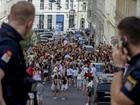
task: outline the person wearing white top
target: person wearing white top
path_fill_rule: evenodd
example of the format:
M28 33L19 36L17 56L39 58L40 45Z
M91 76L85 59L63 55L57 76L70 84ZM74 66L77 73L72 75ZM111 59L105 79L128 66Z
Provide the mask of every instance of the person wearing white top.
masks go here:
M76 69L73 69L73 81L74 79L73 83L74 81L74 85L76 88L77 81L78 69L74 68Z
M96 75L96 69L94 65L93 67L92 65L90 73L91 71L92 75L93 77L95 73Z
M33 78L33 79L37 81L41 81L41 71L38 70L34 71Z
M73 69L72 68L68 68L67 71L68 84L71 85L72 83L72 79Z
M82 74L79 70L77 77L77 88L81 89L82 87Z

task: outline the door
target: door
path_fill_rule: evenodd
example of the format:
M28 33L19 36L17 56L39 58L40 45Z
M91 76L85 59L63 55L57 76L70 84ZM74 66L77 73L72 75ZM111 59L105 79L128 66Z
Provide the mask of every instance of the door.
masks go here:
M64 31L64 15L57 15L56 18L56 31Z

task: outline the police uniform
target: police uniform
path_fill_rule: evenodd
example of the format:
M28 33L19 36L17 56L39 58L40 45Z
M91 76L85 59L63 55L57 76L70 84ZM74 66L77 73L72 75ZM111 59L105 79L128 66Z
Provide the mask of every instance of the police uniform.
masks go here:
M13 28L9 25L5 23L3 23L0 29L0 68L2 69L5 74L4 79L3 77L2 82L3 96L6 103L6 105L25 105L27 98L27 88L26 79L24 78L28 77L27 72L26 74L26 69L25 62L21 47L19 43L22 39L21 35Z
M136 104L133 105L140 105L140 54L139 54L135 56L130 60L128 68L126 73L124 77L124 84L122 88L121 87L121 92L123 93L131 100Z

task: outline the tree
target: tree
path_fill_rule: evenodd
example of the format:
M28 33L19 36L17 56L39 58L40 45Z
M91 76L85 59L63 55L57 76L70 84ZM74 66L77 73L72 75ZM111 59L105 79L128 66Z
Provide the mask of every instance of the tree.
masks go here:
M26 38L22 41L21 42L21 46L24 48L29 48L29 46L32 46L32 38L31 40L33 33L33 31L29 32L26 36Z

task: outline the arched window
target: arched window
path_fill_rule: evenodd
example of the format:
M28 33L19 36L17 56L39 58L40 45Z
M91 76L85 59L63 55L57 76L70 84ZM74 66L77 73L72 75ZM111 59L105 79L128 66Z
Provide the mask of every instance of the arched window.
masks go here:
M81 18L80 23L80 28L84 29L85 27L85 19L83 18Z

